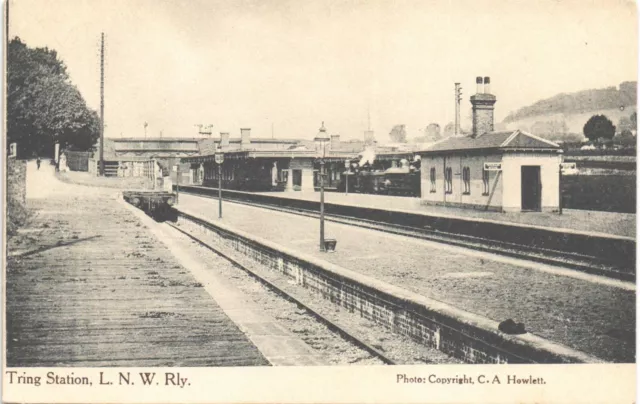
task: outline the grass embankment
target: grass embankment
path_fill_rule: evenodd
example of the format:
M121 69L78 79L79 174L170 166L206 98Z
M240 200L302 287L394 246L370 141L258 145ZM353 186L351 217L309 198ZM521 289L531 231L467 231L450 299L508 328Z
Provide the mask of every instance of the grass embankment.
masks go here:
M575 176L564 176L562 180L563 202L564 207L570 209L593 210L611 212L632 213L636 213L636 175L577 175Z

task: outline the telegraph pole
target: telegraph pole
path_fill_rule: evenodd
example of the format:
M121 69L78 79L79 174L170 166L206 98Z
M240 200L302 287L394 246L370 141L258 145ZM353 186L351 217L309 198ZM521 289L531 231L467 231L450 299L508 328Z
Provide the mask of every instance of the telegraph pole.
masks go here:
M460 102L462 98L462 95L460 83L455 83L455 115L454 136L458 136L460 132Z
M100 154L99 168L100 176L104 176L104 154L103 156L104 148L104 33L101 33L101 42L100 65L100 147L99 156Z
M7 51L8 49L8 45L10 41L9 36L9 14L10 4L10 0L7 0L6 7L6 29L5 36L6 34Z

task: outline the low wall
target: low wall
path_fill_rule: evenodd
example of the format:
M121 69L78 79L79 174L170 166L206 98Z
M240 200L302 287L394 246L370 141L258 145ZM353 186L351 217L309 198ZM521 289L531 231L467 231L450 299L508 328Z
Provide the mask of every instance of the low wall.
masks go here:
M27 164L26 160L19 160L12 157L7 157L7 171L6 175L7 181L7 196L22 204L26 204L26 186Z
M471 218L449 217L399 210L381 209L331 203L325 203L325 213L333 214L393 224L432 229L444 232L476 237L538 248L579 254L591 257L605 265L615 266L618 270L635 275L636 241L626 237L602 235L597 235L576 231L569 232L534 226ZM319 211L319 202L288 198L276 195L257 194L239 191L222 190L223 198L242 200L270 205ZM181 187L185 191L206 195L217 196L218 189L199 187Z
M7 189L6 199L7 207L6 215L7 221L7 235L13 235L18 227L22 225L28 216L28 212L26 206L26 186L27 164L26 160L19 160L13 157L8 157L6 169Z
M89 171L89 160L92 154L91 152L66 151L65 154L67 157L67 164L68 168L72 171L81 171L85 172Z
M178 222L190 226L198 226L200 231L205 232L210 240L234 249L273 271L279 272L295 280L297 284L321 295L326 299L381 325L396 333L407 336L424 345L438 350L469 363L600 363L599 359L530 334L510 335L498 331L498 323L394 286L367 276L290 249L219 223L211 223L206 219L183 208L178 207Z

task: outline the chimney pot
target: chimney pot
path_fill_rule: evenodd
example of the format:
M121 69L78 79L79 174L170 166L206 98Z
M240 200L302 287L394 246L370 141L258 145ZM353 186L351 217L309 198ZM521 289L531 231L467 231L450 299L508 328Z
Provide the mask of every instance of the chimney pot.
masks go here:
M486 76L488 77L484 77L484 93L489 94L491 94L490 87L490 77Z
M478 76L476 78L477 89L476 93L479 94L481 94L483 91L483 87L482 82L483 84L482 77Z

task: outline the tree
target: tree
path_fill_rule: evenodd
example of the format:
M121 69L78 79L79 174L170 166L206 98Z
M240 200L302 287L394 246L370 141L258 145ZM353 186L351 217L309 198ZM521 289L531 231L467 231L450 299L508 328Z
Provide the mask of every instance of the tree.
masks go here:
M626 117L627 116L622 116L619 121L617 127L618 132L621 133L626 130L630 130L633 129L633 124L630 118Z
M450 122L444 127L443 132L444 136L447 137L454 136L455 132L455 126L453 122Z
M625 129L619 134L614 137L614 142L623 146L635 146L636 144L636 137L634 136L633 135L631 131L627 129Z
M594 115L587 121L583 128L583 132L585 136L591 141L604 141L611 140L615 133L616 128L611 121L604 115Z
M389 135L393 143L406 143L407 141L407 135L406 131L405 126L404 124L398 124L393 127Z
M19 156L26 157L35 154L52 156L54 143L59 142L62 149L71 148L78 150L91 150L99 135L99 119L96 112L88 108L84 99L78 90L70 81L65 64L58 57L56 51L45 48L30 48L18 38L14 38L9 44L7 56L7 133L8 143L17 142Z
M435 142L441 139L441 129L439 124L435 123L430 123L425 129L425 136L427 140L427 142Z

